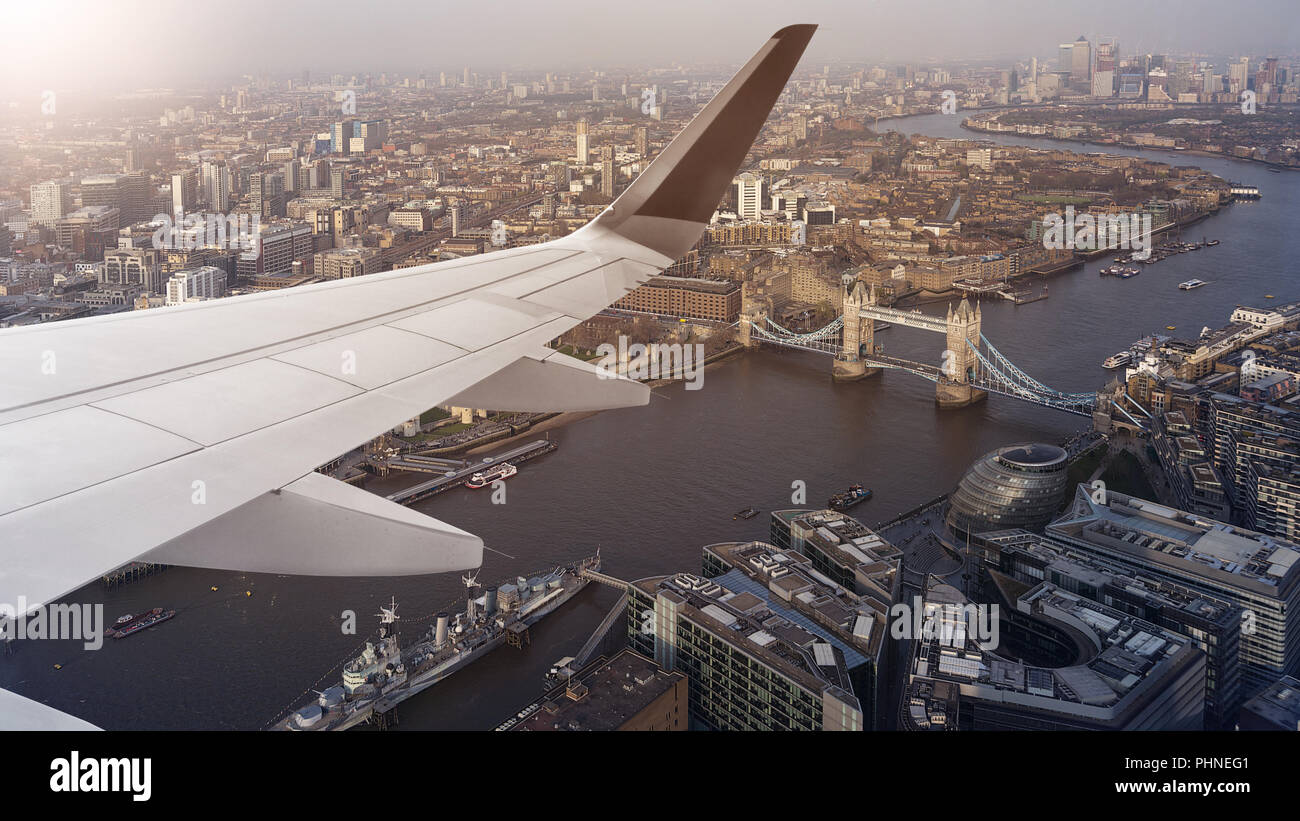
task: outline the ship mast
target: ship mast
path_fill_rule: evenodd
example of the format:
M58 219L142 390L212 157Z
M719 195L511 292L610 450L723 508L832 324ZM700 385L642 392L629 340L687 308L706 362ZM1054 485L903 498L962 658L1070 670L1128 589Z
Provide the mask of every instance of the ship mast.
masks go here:
M476 622L475 590L477 586L476 578L479 571L475 570L474 572L466 574L461 578L467 589L466 608L466 616L468 625L472 626Z
M382 638L390 635L395 636L397 632L396 627L396 622L400 617L395 613L398 606L394 598L390 596L390 604L388 607L380 606L380 613L376 614L380 619L381 624L380 633Z

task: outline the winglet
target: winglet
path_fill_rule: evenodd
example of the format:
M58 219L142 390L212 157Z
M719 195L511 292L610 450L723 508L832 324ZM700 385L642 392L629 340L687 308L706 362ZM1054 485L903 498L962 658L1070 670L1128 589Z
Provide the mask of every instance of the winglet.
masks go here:
M674 259L681 256L695 244L778 99L817 26L803 23L778 30L613 204L590 227L608 230Z

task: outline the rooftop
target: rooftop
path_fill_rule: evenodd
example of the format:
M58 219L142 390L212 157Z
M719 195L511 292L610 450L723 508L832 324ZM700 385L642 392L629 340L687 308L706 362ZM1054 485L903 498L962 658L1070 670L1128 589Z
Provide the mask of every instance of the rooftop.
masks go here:
M1300 728L1300 680L1293 676L1286 676L1271 684L1244 705L1243 711L1251 713L1280 729L1296 730Z
M576 674L572 679L551 690L542 698L522 710L519 715L499 726L497 730L532 731L581 730L598 731L617 730L660 697L686 679L680 672L661 670L654 661L631 650L625 649L610 659L602 658ZM686 728L686 714L682 709L682 729Z
M1069 512L1048 526L1048 533L1093 543L1134 554L1142 559L1222 582L1229 576L1273 588L1300 575L1300 546L1292 542L1112 491L1106 492L1106 502L1098 502L1081 484Z

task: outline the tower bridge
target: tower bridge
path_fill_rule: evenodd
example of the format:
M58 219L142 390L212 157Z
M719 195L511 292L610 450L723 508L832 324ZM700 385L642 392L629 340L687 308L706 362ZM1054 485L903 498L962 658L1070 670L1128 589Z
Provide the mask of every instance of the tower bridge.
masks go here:
M847 277L842 292L842 315L818 330L800 333L791 331L772 321L763 305L747 302L737 325L740 341L747 346L770 344L833 356L833 377L839 381L855 381L875 375L885 368L905 371L930 380L936 384L936 403L945 408L962 408L983 400L993 393L1091 418L1098 405L1097 393L1069 393L1055 390L1027 374L993 346L981 330L982 316L980 306L963 299L955 309L950 305L946 318L927 315L918 310L906 311L879 305L875 287ZM946 345L940 365L887 356L874 340L876 320L945 335Z

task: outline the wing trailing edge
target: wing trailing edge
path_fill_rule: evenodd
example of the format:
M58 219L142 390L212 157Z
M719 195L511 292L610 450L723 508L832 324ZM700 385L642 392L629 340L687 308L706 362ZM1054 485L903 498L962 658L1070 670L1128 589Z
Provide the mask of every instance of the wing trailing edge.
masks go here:
M521 411L538 412L592 411L647 405L651 391L643 384L601 369L589 363L546 348L542 349L491 375L448 402L456 407L490 408L507 407Z
M148 561L186 566L238 571L322 576L395 576L457 571L478 567L482 562L483 542L479 537L379 496L313 471L277 491L268 492L148 552L144 558Z

